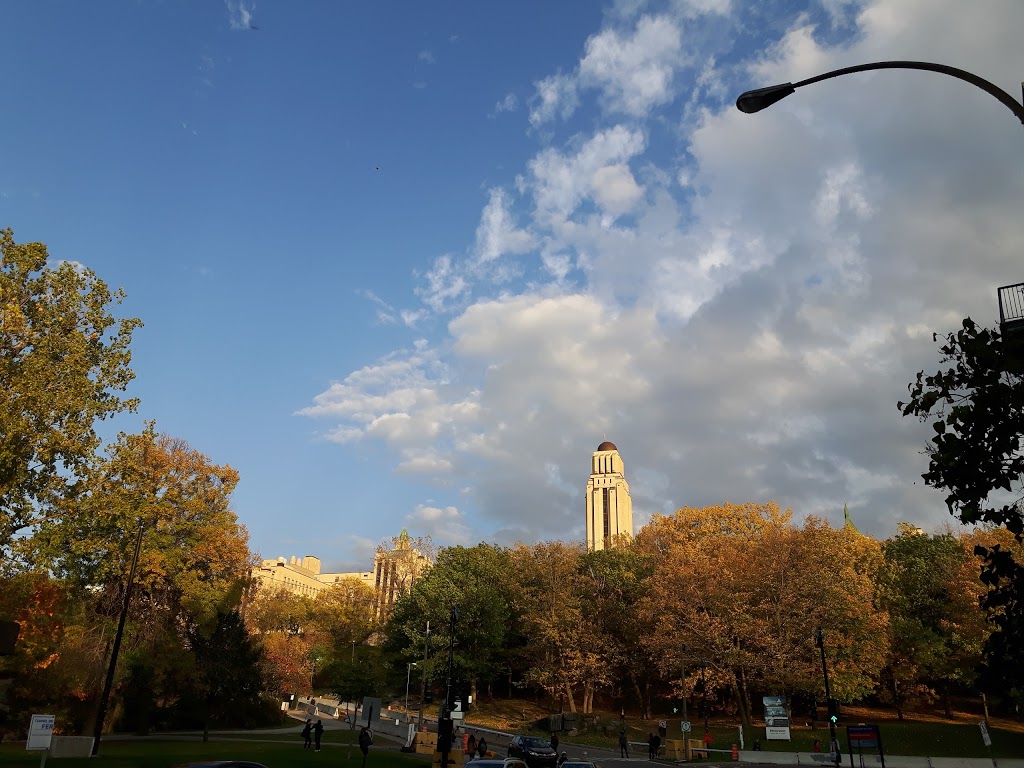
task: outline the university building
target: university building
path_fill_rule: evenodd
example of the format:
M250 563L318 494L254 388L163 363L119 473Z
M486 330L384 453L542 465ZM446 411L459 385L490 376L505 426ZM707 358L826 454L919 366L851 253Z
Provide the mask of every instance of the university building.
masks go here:
M608 440L601 443L592 455L591 473L586 487L586 541L588 550L600 550L613 546L618 535L633 536L632 503L624 471L624 464L616 446Z
M262 561L260 566L253 570L253 577L259 580L261 588L286 590L294 594L315 598L321 591L334 585L354 580L372 589L374 593L374 618L385 617L401 593L408 590L414 581L422 575L430 563L429 559L413 547L407 531L403 530L392 549L377 551L372 571L321 573L321 560L314 556L268 559Z

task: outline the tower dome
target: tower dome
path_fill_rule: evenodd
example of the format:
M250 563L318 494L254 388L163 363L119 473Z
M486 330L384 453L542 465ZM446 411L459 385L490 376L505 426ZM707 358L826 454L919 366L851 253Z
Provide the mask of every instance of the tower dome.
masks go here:
M597 451L617 451L615 444L609 441L604 441L598 446Z

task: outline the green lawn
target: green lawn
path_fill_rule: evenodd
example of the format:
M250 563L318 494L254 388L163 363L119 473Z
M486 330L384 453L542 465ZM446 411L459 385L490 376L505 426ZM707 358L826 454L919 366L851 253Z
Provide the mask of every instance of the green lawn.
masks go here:
M883 747L886 754L961 757L988 757L988 751L983 744L978 726L967 724L892 722L882 722L880 726ZM792 741L764 741L763 730L759 729L757 734L761 741L763 750L812 752L814 740L820 740L823 749L827 748L829 733L827 727L815 730L795 729L791 731ZM1024 733L994 728L990 729L992 743L992 756L997 757L1018 757L1024 753ZM845 727L840 726L836 732L846 755ZM751 748L754 739L748 735L745 740L747 748Z
M301 768L308 766L339 768L362 768L362 756L358 749L340 745L325 738L323 750L319 753L303 750L301 738L295 737L288 743L261 743L250 741L225 742L127 741L110 740L102 743L99 758L69 758L46 762L58 768L170 768L193 761L209 759L244 759L262 762L270 768ZM401 753L391 748L379 749L371 748L366 768L424 768L429 765L426 757ZM15 768L38 768L41 756L39 752L27 752L22 745L6 745L0 745L0 765ZM342 732L330 732L324 735L337 735Z

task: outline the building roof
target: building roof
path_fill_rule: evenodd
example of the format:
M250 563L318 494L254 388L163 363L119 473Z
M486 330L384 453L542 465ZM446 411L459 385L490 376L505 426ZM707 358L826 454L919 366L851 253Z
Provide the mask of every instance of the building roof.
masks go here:
M615 444L609 441L604 441L598 446L597 451L617 451Z

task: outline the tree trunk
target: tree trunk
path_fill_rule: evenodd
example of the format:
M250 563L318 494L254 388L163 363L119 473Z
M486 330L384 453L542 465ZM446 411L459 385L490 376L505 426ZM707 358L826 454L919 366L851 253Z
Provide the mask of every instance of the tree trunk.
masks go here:
M564 681L564 687L568 702L569 706L570 713L576 713L576 706L573 694L572 689L568 681Z
M950 686L949 681L947 678L944 682L943 698L944 702L944 713L947 719L952 719L950 695Z
M904 716L898 682L894 673L890 678L890 690L897 713L899 722L904 722Z
M752 730L752 724L749 700L746 689L745 676L741 667L739 675L734 672L732 679L732 686L737 700L741 722L746 730Z
M647 698L644 694L634 673L630 671L630 681L632 684L637 704L641 711L641 718L645 720L649 718L649 702Z

